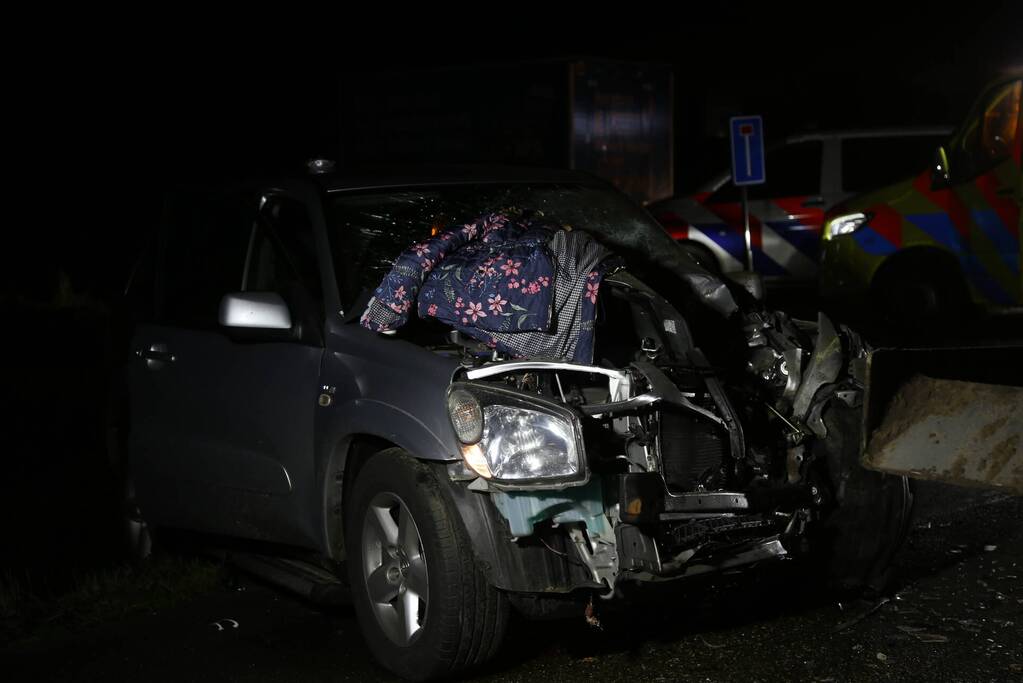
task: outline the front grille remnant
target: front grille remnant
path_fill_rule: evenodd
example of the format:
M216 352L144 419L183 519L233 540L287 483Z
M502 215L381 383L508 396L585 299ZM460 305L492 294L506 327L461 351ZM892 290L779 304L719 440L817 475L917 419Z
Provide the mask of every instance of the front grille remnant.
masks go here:
M729 444L727 436L718 425L687 412L664 409L661 413L660 429L662 473L670 491L675 493L692 491L700 481L701 476L719 469L729 454ZM709 410L715 409L712 397L706 395L696 403Z

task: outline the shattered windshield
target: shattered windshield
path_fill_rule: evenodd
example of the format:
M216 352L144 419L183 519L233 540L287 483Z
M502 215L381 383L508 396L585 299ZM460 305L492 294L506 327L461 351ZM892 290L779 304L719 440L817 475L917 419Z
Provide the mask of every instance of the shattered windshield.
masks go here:
M551 225L586 231L608 247L626 257L631 269L641 272L649 267L667 270L684 280L708 304L725 315L735 310L735 302L721 281L698 267L661 227L626 197L602 187L570 184L479 184L336 194L331 197L328 220L336 270L345 303L353 302L361 291L374 289L389 271L394 261L402 251L450 226L465 224L488 212L532 212Z

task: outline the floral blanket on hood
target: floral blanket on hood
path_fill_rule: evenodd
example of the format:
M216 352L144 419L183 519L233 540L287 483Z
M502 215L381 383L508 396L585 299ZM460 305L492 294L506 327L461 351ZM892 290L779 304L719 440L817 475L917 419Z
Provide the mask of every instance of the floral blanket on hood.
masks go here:
M361 325L375 331L395 330L407 323L414 304L420 317L433 317L508 354L520 357L564 358L587 363L592 361L593 331L597 299L605 258L610 254L584 233L554 228L529 218L514 220L505 214L488 214L463 226L447 230L404 251L379 286L361 318Z

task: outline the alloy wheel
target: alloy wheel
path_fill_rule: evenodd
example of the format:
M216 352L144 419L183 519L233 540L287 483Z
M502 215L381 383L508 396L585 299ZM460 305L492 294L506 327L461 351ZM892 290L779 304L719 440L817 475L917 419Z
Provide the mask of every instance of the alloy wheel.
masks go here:
M394 493L382 492L374 497L367 509L363 524L362 543L363 575L365 587L374 614L382 630L391 641L400 646L407 646L416 639L426 622L429 594L428 573L421 535L407 505Z

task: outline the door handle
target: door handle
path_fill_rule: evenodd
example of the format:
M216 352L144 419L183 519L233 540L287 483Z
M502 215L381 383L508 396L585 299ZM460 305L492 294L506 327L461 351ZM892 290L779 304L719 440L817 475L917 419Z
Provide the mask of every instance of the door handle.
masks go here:
M147 361L149 366L152 367L152 361L167 363L171 363L176 360L176 356L167 350L165 345L161 344L153 344L147 349L137 349L134 354L140 358Z
M822 207L824 204L824 199L820 197L811 197L802 202L801 206L805 208L818 207Z
M1010 186L1003 186L995 188L996 195L1001 196L1007 196L1013 194L1013 188Z

